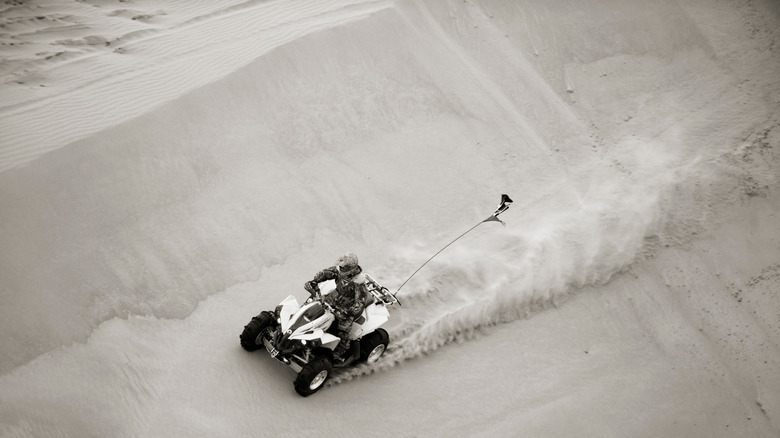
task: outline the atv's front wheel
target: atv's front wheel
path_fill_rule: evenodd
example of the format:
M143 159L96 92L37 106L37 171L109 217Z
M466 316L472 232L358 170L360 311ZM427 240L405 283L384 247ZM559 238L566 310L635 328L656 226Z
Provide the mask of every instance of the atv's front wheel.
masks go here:
M361 339L360 344L361 349L360 360L369 363L374 363L383 355L389 343L389 334L383 329L379 328Z
M297 377L294 383L295 390L301 396L306 397L316 392L323 387L326 381L333 372L333 368L329 358L322 356L317 356L302 368Z
M240 338L241 346L247 351L255 351L263 347L262 336L266 329L275 323L273 316L270 312L264 311L257 316L253 317L251 321L245 326Z

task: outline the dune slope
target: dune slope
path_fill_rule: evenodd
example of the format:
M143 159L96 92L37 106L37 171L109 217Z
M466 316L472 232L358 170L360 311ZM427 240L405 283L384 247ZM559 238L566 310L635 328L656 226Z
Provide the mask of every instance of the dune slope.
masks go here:
M423 1L227 2L220 6L144 0L119 10L112 2L21 2L4 8L0 158L0 329L0 431L5 436L213 436L345 434L351 436L517 435L552 436L772 436L780 431L780 248L778 170L780 80L776 48L779 9L774 2L661 2ZM236 336L247 319L291 294L303 298L302 283L345 251L358 252L365 269L393 289L438 249L490 213L503 192L516 200L500 224L484 223L431 263L403 288L389 326L393 345L382 363L340 373L323 392L304 400L291 391L291 372L261 354L249 355L239 348ZM47 59L44 52L61 47L64 54Z

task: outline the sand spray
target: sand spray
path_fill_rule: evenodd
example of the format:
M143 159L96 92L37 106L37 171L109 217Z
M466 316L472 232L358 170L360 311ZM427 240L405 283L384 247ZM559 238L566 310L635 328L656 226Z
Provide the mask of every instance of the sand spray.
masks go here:
M330 380L333 384L392 367L406 360L427 354L449 343L473 339L487 327L529 317L547 308L558 306L584 286L606 283L614 275L629 266L640 254L647 241L662 231L665 212L673 206L675 188L697 163L679 163L672 149L655 141L638 144L636 140L610 157L571 168L567 179L539 196L514 196L515 203L509 213L503 216L507 226L484 226L448 249L398 295L405 305L394 311L388 330L391 334L391 344L383 359L372 365L365 364L343 372ZM424 260L422 245L407 248L399 257L405 260Z

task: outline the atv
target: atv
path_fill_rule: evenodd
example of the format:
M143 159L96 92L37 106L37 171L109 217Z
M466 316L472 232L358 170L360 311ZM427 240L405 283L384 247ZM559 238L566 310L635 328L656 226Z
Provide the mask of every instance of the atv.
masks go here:
M336 334L335 316L333 310L320 293L315 292L300 306L294 296L289 296L279 304L273 312L263 311L247 324L240 336L241 346L248 351L255 351L264 347L273 358L291 367L298 374L293 386L299 395L306 397L321 389L334 370L333 351L341 340ZM394 295L366 273L366 285L372 297L350 328L349 337L352 342L345 361L338 366L347 366L363 362L374 363L383 355L389 343L388 333L380 327L390 318L387 306L400 303Z

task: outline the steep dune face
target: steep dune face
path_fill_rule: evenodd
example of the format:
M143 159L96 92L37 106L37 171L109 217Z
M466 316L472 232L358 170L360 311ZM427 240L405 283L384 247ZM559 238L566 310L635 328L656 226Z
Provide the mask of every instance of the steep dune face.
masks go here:
M186 25L125 42L123 55L150 63L135 74L87 83L62 81L69 92L3 110L20 125L2 146L0 241L2 368L9 391L2 409L30 420L24 409L37 401L16 390L29 381L49 381L23 365L45 352L91 337L96 340L71 353L86 361L94 353L110 364L106 382L123 375L122 356L105 347L126 330L140 347L128 354L141 363L131 380L146 389L130 397L142 413L189 394L170 387L159 364L186 366L164 346L205 343L186 359L216 369L226 364L199 360L225 347L221 337L176 338L176 329L198 330L195 321L215 327L221 317L240 327L248 308L272 306L344 250L359 253L365 266L392 289L437 249L490 212L502 191L515 198L504 226L483 224L412 279L400 296L406 305L393 318L394 345L383 364L340 375L334 384L393 366L494 326L568 308L559 318L547 316L538 323L554 332L557 324L587 327L580 333L538 336L541 328L522 335L500 326L494 345L507 346L509 338L565 356L584 345L622 379L660 386L634 396L622 393L605 365L583 371L562 365L545 370L531 363L545 356L513 356L528 375L551 381L549 388L525 386L540 396L519 395L510 387L486 407L510 400L540 432L566 434L538 404L550 403L587 418L583 391L569 403L556 385L593 379L608 388L596 392L604 403L625 401L636 409L698 388L713 400L733 400L719 410L740 430L761 433L780 429L778 271L778 60L773 54L778 19L773 2L736 6L728 2L486 2L327 2L311 8L304 2L252 2L184 21ZM620 419L638 434L696 432L713 405L702 401L677 423L652 429L648 415ZM129 435L157 430L163 418L135 421L121 416L124 401L114 400L93 431L121 429ZM34 362L44 370L68 360L68 348ZM226 399L243 383L227 377L216 397ZM101 403L99 384L83 387L88 403ZM266 17L250 37L224 29L255 29L249 17ZM420 416L411 422L428 431L441 430ZM609 434L609 415L589 431ZM517 431L518 422L502 421L495 431ZM34 116L57 121L32 130ZM78 396L78 389L62 387L61 394ZM261 8L280 12L276 23ZM673 409L654 411L670 419ZM268 398L284 393L274 385ZM106 61L102 73L118 67ZM444 373L450 364L433 362ZM59 120L52 107L66 110ZM163 346L153 347L156 332Z
M469 60L442 34L426 35L429 19L413 22L405 17L416 12L393 9L363 21L296 41L261 58L251 66L133 120L90 136L45 156L27 166L5 172L4 204L16 206L5 217L5 266L9 266L6 294L24 302L25 321L14 321L15 309L5 307L7 324L21 344L29 345L28 338L49 339L49 347L70 340L74 331L82 339L96 323L118 314L153 313L162 316L184 316L203 298L239 281L256 278L261 267L282 262L322 231L334 234L321 243L333 254L367 240L358 250L387 254L387 238L411 229L411 239L441 227L442 218L455 224L464 206L490 208L502 189L560 179L557 161L534 130L515 129L530 126L501 94ZM7 350L7 361L21 363L23 356ZM474 199L485 199L483 206L474 205Z

